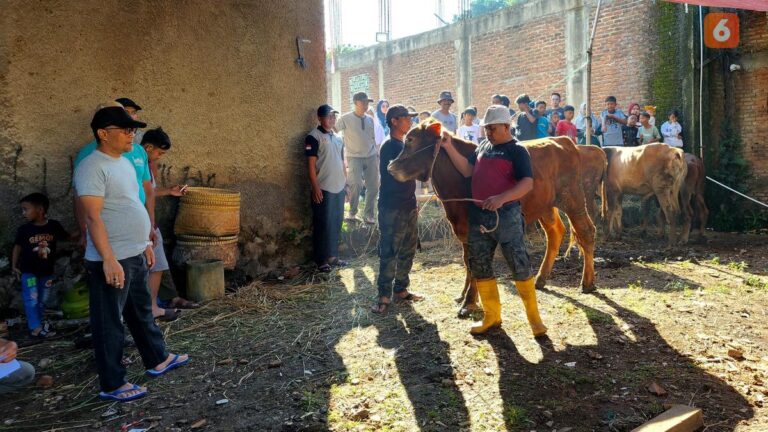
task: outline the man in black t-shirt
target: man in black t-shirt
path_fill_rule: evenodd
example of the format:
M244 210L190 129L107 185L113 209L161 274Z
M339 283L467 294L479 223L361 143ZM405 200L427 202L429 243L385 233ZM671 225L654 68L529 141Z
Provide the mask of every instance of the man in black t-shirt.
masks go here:
M393 288L396 299L400 301L419 301L423 297L408 292L409 276L418 241L417 214L417 204L415 194L415 179L400 183L387 170L389 163L399 155L404 147L403 138L411 127L411 121L418 113L409 111L401 104L390 106L385 118L390 129L390 137L381 145L379 169L381 178L378 201L378 217L380 236L379 244L380 266L377 282L378 290L378 301L372 308L373 313L385 313L391 302Z
M482 334L490 329L501 325L501 307L496 278L494 274L493 260L496 249L500 247L512 273L513 280L524 305L529 323L535 336L543 336L547 330L539 315L537 304L533 275L525 242L524 221L520 201L533 189L534 181L530 157L526 149L516 143L512 135L508 110L504 106L492 105L487 111L483 121L487 139L477 147L476 152L467 157L457 151L449 134L444 134L444 143L439 146L444 148L454 166L464 177L471 178L471 193L475 204L469 204L468 260L473 283L476 287L485 313L482 322L475 323L469 331L473 334Z

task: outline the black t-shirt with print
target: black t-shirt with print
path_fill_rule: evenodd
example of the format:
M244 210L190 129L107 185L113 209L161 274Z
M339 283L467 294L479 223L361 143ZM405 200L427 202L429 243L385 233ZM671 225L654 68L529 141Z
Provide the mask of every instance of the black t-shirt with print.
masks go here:
M18 263L19 270L23 273L29 273L41 276L48 276L53 274L56 250L58 241L68 241L69 235L62 225L56 220L49 219L47 223L43 225L36 225L32 223L25 224L18 228L14 244L20 246L21 252Z

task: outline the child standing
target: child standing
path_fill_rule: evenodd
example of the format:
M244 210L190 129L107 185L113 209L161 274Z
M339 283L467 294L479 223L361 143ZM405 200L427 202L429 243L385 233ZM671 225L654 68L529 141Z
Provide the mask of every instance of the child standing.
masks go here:
M537 129L537 138L545 138L549 136L549 121L546 115L546 102L542 100L536 101Z
M657 128L650 124L651 115L647 112L643 112L640 116L640 121L641 125L638 129L638 133L637 137L640 145L649 144L653 143L660 142L661 136Z
M661 127L661 134L664 138L664 142L670 146L679 148L683 148L682 131L682 127L678 121L679 113L677 110L672 110L669 114L668 121L663 123Z
M58 241L69 241L71 237L58 221L46 218L49 205L49 200L43 193L34 193L24 197L20 201L23 217L29 222L18 228L12 253L12 269L21 282L22 286L22 293L30 335L36 338L50 338L56 334L51 328L48 322L44 320L45 303L54 278L54 265Z
M656 106L649 105L645 105L647 106L644 106L645 112L646 112L650 115L649 122L650 125L655 127L655 123L656 121L655 116Z
M622 131L624 146L638 146L638 129L637 124L638 118L634 115L630 115L627 120L627 124L622 126Z
M574 107L570 105L566 105L563 109L564 119L558 122L556 128L556 136L567 136L571 138L576 144L577 140L578 131L575 124L572 123L575 113Z
M475 119L477 116L477 110L473 107L467 107L461 115L461 125L459 128L458 134L461 138L474 143L477 144L480 136L480 126L475 124Z

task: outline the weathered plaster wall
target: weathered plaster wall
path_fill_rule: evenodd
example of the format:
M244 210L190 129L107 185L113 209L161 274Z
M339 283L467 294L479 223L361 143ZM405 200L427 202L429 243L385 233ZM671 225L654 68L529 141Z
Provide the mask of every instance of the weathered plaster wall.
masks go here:
M70 216L71 160L81 146L92 138L88 125L97 103L127 95L145 107L141 114L151 127L161 125L170 135L175 145L164 161L162 180L169 185L179 182L235 188L243 193L242 221L245 231L270 243L273 239L292 240L308 226L302 137L313 124L314 109L325 100L324 45L322 0L234 1L87 0L32 2L21 0L0 0L0 225L6 240L18 221L16 200L23 194L43 190L52 198L52 214L73 226ZM310 68L304 70L296 65L296 36L312 40L303 50Z

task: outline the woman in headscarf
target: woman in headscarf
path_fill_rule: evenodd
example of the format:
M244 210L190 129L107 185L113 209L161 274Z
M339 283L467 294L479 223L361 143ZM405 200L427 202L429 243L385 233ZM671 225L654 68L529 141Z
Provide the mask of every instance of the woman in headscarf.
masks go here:
M385 137L389 134L390 130L387 124L386 119L386 114L389 108L389 103L386 99L382 99L377 103L376 110L376 117L381 125L384 132Z
M628 118L631 115L635 115L637 119L639 119L641 112L641 108L639 104L635 102L630 102L629 106L628 107L627 113Z

